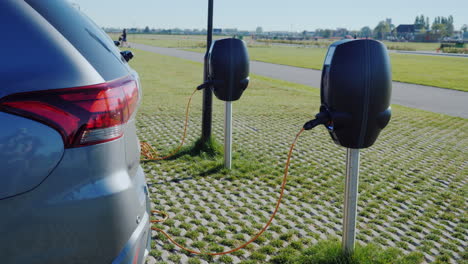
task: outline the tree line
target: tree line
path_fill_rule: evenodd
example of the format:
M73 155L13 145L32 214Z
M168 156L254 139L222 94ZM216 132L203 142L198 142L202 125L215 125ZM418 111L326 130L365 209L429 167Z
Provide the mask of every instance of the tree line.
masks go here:
M367 26L362 27L359 31L351 31L340 29L336 30L326 29L317 29L314 35L326 38L333 37L343 37L346 35L361 37L367 37L379 39L384 39L389 36L396 36L397 34L395 25L391 23L390 18L379 22L373 29L371 27ZM430 22L430 18L423 15L420 15L415 17L414 26L415 34L432 34L438 37L450 37L454 35L455 31L453 23L454 21L452 14L447 17L441 16L434 17L432 24ZM460 30L462 32L468 32L468 27L465 23Z

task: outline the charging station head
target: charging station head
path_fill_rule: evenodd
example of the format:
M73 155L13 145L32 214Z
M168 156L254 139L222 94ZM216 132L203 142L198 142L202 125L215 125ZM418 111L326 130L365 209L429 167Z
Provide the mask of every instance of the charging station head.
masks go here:
M392 84L391 77L391 67L387 49L381 42L367 39L359 39L355 40L344 40L333 43L328 50L323 67L321 85L321 111L328 111L330 120L327 126L331 136L336 143L347 148L367 148L374 144L380 132L388 123L391 117L391 111L390 104Z
M212 44L208 53L208 77L212 84L212 90L217 98L224 101L234 101L239 99L249 83L249 57L245 43L241 39L227 38L227 39L216 40Z

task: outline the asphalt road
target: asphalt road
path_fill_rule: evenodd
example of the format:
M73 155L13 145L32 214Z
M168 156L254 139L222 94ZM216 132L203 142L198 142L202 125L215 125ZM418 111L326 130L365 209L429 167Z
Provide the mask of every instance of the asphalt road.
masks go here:
M468 92L459 91L427 86L397 82L393 82L392 99L392 104L396 104L405 106L458 117L468 118ZM250 69L252 73L273 78L311 86L316 88L320 87L321 71L290 66L267 63L255 61L250 61ZM142 44L132 43L130 47L156 53L180 58L198 62L203 62L203 54L195 52L186 51L173 48L168 48L156 47Z

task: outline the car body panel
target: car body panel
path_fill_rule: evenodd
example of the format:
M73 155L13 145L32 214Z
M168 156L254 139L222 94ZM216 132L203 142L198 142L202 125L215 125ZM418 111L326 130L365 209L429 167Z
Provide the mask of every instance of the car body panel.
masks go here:
M110 263L125 247L134 232L142 222L146 221L145 225L149 224L146 198L147 191L143 170L139 166L133 178L128 174L124 155L125 147L124 138L90 147L66 149L61 162L42 184L27 193L0 201L0 210L2 214L0 221L0 258L3 263Z
M41 183L51 172L62 158L64 148L60 134L55 130L45 125L22 117L0 112L0 124L2 124L2 129L0 129L0 174L1 178L0 191L0 199L23 193L32 189Z
M123 125L123 136L109 142L74 148L63 148L63 140L54 129L36 121L2 112L0 106L0 150L10 150L10 144L19 136L24 143L29 138L45 144L32 147L35 152L27 153L14 152L23 163L17 163L19 173L30 173L29 178L17 183L15 189L3 192L16 194L0 200L0 263L87 263L134 263L143 264L149 249L151 234L149 227L150 205L144 172L139 163L140 152L135 123L136 111L128 122ZM110 39L103 31L66 1L56 0L1 0L0 5L0 24L9 25L4 30L3 40L0 44L3 52L2 57L5 63L0 64L0 100L8 95L25 92L70 88L98 84L133 75L138 83L138 74L130 68ZM5 177L14 168L0 159L0 186ZM34 169L25 165L26 158L38 166ZM41 152L48 160L42 161ZM141 101L141 88L139 84L139 98ZM17 189L26 190L17 194Z

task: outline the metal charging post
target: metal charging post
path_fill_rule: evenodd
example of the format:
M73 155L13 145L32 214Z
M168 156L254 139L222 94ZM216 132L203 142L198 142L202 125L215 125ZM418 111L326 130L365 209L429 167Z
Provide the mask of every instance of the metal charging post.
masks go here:
M231 169L232 155L232 147L231 149L232 143L232 101L226 101L225 104L225 117L224 130L225 134L224 145L224 164L226 169Z
M386 127L392 117L390 104L392 88L391 65L388 51L384 44L378 41L367 39L349 39L330 44L323 66L321 85L321 103L320 112L316 115L316 119L310 121L304 125L304 129L308 129L318 124L331 124L329 131L331 137L336 144L347 148L345 191L343 213L343 223L342 246L344 254L352 254L354 250L356 234L360 149L368 148L374 144L381 131Z
M358 195L359 162L359 158L360 154L359 149L355 149L347 148L346 171L345 191L344 204L343 228L342 247L346 253L351 253L354 251L356 228L357 205Z

